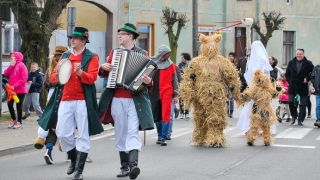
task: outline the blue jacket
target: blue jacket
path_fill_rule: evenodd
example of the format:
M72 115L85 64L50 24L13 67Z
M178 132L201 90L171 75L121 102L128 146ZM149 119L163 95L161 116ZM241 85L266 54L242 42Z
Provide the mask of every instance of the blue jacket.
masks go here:
M27 82L32 81L32 84L31 85L28 93L33 93L35 92L40 93L41 91L41 90L43 83L43 75L44 77L43 73L42 73L40 68L35 72L29 72L28 77L28 78Z

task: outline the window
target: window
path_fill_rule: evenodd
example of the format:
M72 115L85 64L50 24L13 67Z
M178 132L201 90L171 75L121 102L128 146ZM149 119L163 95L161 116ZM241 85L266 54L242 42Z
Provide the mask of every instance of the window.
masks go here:
M293 31L283 31L283 50L282 65L286 66L291 59L292 61L294 54L294 38L295 32Z
M154 24L152 23L138 23L138 30L139 36L137 39L137 45L143 49L144 49L149 52L149 56L153 56L155 55L154 52Z
M16 22L12 12L10 12L10 21L5 21L5 26L3 30L2 28L3 34L3 47L2 51L4 55L6 55L10 54L10 52L19 50L21 45L21 40L18 27L17 22Z

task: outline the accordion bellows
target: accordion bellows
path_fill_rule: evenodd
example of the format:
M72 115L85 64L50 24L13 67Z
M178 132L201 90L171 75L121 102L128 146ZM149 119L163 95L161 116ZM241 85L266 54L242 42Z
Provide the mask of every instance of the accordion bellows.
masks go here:
M129 90L130 92L135 93L140 91L146 86L139 78L144 74L150 77L153 77L157 69L157 64L146 56L138 52L130 50L120 49L114 50L111 64L113 65L113 69L109 73L108 81L106 87L111 88L122 87Z

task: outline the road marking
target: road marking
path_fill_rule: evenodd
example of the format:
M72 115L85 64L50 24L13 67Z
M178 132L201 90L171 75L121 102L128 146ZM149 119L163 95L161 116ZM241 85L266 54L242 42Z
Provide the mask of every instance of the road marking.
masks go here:
M178 128L180 129L173 130L172 134L175 134L171 136L171 138L175 138L189 133L193 131L193 128ZM154 138L158 138L158 136L153 136L155 137L151 137ZM178 133L182 131L183 131L182 133Z
M176 138L190 133L193 132L193 128L192 130L188 130L179 134L174 134L176 135L171 136L171 138Z
M316 139L316 140L320 140L320 136L319 135Z
M89 139L91 140L96 140L101 139L107 137L115 135L114 134L114 132L112 132L112 133L104 135L102 135L95 137Z
M276 136L273 138L282 138L297 139L301 139L311 131L314 129L312 128L289 128L287 129Z
M237 128L235 127L228 127L222 131L225 133L227 133Z
M309 149L313 149L317 146L306 146L292 145L285 145L279 144L275 144L272 146L278 147L282 147L297 148L302 148Z

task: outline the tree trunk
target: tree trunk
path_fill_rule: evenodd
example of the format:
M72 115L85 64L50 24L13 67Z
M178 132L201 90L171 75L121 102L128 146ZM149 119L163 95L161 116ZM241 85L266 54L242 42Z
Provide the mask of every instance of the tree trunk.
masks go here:
M71 0L47 0L44 8L42 12L39 12L39 9L34 2L34 0L11 0L12 4L11 2L9 5L15 17L19 27L19 31L22 41L20 52L24 54L24 62L30 70L30 62L37 62L43 73L45 73L47 69L47 59L49 55L49 44L52 33L57 27L56 21L62 11ZM47 92L43 89L41 90L39 102L43 110L45 108L47 96Z

